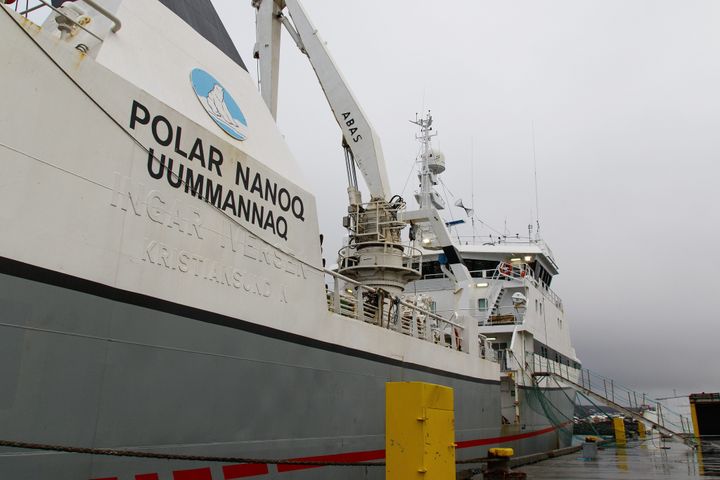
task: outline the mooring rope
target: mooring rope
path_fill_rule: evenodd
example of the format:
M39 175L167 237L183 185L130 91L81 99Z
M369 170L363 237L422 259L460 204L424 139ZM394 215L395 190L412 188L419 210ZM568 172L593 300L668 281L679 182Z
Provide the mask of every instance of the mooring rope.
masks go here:
M162 453L120 449L79 447L62 445L46 444L18 441L0 440L0 446L5 447L79 454L142 458L168 460L197 461L229 463L288 465L309 466L345 466L378 467L387 465L385 461L371 462L347 462L302 460L255 458L227 456L193 455ZM456 464L464 464L485 463L498 459L487 457L478 457L464 460L456 460Z
M150 452L121 449L78 447L71 446L35 443L18 441L0 440L0 446L27 449L81 454L158 459L169 460L200 461L230 463L265 464L315 466L384 466L386 462L338 462L280 459L252 458L229 456L190 455Z

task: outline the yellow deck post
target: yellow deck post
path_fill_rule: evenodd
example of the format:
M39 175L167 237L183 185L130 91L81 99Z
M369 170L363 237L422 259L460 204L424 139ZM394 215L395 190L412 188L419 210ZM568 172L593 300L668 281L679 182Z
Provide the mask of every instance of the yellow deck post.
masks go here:
M638 421L638 433L639 439L643 440L644 439L646 438L646 427L643 421Z
M690 408L691 416L693 427L693 433L695 438L700 438L701 434L700 433L697 416L696 406L695 404L695 400L691 395L690 402Z
M456 475L455 460L453 388L421 382L388 382L386 386L386 480L454 480Z
M627 442L626 439L626 434L625 430L624 419L619 417L613 417L613 424L615 436L616 445L625 446Z

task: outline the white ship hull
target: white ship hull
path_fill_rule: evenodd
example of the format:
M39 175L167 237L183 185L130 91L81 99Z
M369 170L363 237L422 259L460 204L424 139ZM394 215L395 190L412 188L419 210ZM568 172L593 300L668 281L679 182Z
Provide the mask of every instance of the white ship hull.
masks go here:
M145 18L164 9L159 3L127 0L118 8L125 35L107 36L99 58L90 57L4 9L0 14L0 54L5 92L0 120L0 336L0 439L101 448L129 448L157 452L272 458L314 457L360 461L384 458L384 382L417 379L455 388L458 457L480 457L490 445L515 445L518 455L562 447L567 440L544 414L522 401L520 424L502 426L499 364L328 312L320 260L315 200L294 174L298 169L250 79L233 75L229 63L198 35L181 48L170 48L173 32L184 28L178 18L168 22L153 41L166 57L127 59L122 55L136 40ZM382 478L382 468L334 467L292 470L264 463L232 465L104 457L6 449L0 451L0 478L228 479L255 476L294 478ZM187 74L199 64L217 75L243 105L249 125L245 143L229 139L206 114L190 89ZM287 207L243 183L242 174L267 180L299 203ZM548 393L572 419L572 402L558 389ZM265 212L245 220L237 208L243 200ZM188 189L188 170L204 178L201 190ZM225 201L230 190L236 200L235 211ZM222 184L223 199L211 198Z

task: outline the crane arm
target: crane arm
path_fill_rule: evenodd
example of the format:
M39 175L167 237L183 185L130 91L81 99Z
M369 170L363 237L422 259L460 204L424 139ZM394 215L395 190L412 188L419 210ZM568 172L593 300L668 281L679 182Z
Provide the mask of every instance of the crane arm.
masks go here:
M325 45L298 0L285 0L285 5L294 25L290 25L285 19L281 19L300 49L307 55L314 70L335 118L342 131L344 138L365 181L373 199L389 199L391 193L383 154L380 141L332 58Z

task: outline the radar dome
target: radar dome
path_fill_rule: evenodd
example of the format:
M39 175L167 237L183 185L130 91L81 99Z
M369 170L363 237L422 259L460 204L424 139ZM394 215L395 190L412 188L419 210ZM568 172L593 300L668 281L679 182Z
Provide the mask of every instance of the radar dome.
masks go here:
M429 156L428 161L428 166L432 174L439 174L445 172L445 157L443 153L437 150L432 150Z

